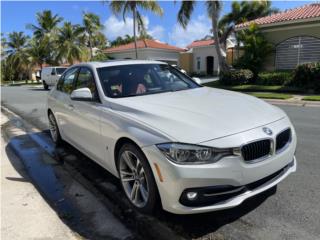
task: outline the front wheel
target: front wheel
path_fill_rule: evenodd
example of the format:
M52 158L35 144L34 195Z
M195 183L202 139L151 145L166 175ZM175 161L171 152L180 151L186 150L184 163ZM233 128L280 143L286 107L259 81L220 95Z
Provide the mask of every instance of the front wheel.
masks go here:
M122 187L125 194L128 199L133 206L135 208L141 212L149 214L153 212L158 201L158 196L157 187L153 175L152 171L146 158L142 152L134 145L129 143L122 146L119 152L118 159L118 168Z

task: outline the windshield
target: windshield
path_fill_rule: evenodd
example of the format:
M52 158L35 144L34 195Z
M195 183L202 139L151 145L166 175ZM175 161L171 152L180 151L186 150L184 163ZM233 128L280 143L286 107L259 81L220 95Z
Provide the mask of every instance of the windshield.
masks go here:
M98 68L97 71L106 96L114 98L126 97L133 96L153 94L165 92L185 90L200 87L191 79L174 68L166 64L134 64L130 65L124 65L109 67Z
M68 68L56 68L56 71L57 75L62 75L62 73Z

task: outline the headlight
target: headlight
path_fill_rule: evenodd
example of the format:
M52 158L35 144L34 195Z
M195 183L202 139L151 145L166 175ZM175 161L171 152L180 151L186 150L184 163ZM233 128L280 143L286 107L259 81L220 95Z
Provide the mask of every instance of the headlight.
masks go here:
M219 149L210 147L194 145L177 143L167 143L161 144L156 145L161 152L170 160L176 163L181 164L204 164L217 162L217 161L226 156L234 155L232 148L226 149Z

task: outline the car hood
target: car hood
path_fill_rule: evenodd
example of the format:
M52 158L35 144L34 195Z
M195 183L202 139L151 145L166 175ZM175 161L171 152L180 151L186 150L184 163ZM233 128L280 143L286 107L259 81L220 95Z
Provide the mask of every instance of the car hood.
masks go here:
M198 143L234 134L265 125L285 117L285 113L281 110L263 101L249 95L223 90L205 87L180 91L155 94L140 96L115 99L111 105L112 109L125 116L132 119L143 123L165 134L174 141L190 143Z

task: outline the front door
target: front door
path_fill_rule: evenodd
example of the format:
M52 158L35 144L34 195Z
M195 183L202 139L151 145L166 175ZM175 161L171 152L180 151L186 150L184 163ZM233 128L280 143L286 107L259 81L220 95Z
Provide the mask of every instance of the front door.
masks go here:
M55 106L55 117L59 124L60 129L59 129L62 136L66 141L72 140L72 131L70 131L72 128L71 114L73 107L71 103L70 95L73 89L74 80L76 79L79 69L80 68L72 68L67 70L60 80L57 85L57 91L53 92L55 99L57 99ZM49 75L52 73L49 71Z

